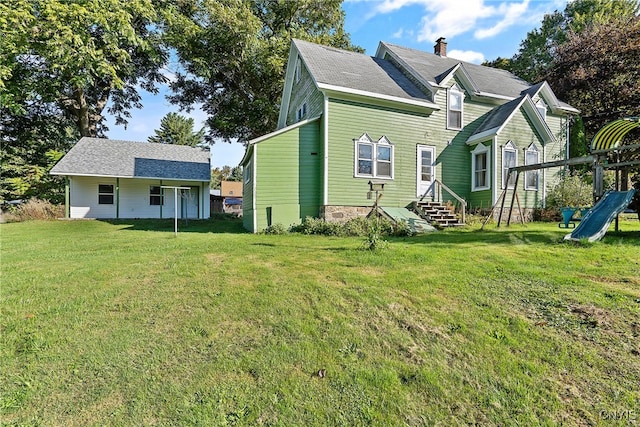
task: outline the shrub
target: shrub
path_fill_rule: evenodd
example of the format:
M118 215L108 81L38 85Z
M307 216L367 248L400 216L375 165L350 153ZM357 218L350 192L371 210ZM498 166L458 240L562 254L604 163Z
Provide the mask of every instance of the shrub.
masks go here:
M406 222L402 222L395 224L391 221L385 218L379 218L376 222L376 218L367 218L361 217L353 218L344 223L334 222L329 222L323 219L318 218L306 217L301 224L292 226L291 231L303 234L312 235L340 236L364 237L369 235L371 231L371 224L375 223L378 231L380 235L393 236L408 236L413 234L410 228Z
M265 234L278 235L282 235L287 233L288 232L287 228L283 225L279 223L275 223L277 224L271 224L273 225L267 227L264 231Z
M592 204L592 189L591 185L587 183L583 177L577 174L567 174L562 176L556 185L550 189L546 199L546 204L547 208L560 208L570 206L578 207L579 206L587 206Z
M383 221L369 220L368 228L366 238L363 244L363 248L367 250L374 251L382 249L388 246L388 242L382 238L382 231L384 226Z
M5 216L5 220L8 222L15 222L33 220L51 220L64 217L64 206L60 205L55 205L48 201L34 198L29 200L26 202L11 209Z

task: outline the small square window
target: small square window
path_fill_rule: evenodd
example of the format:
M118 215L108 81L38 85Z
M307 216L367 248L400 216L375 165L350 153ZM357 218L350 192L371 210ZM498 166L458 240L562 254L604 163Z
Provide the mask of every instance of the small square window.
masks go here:
M114 204L114 185L110 184L99 184L98 189L98 204Z
M164 201L162 189L160 186L150 186L150 205L158 206L164 204Z

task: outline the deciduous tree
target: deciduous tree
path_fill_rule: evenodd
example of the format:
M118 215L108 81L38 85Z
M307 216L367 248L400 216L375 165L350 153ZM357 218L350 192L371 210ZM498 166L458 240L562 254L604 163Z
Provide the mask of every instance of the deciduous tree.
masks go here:
M344 13L341 8L341 0L231 0L220 2L201 0L185 0L176 5L176 13L167 22L167 36L176 49L184 70L171 85L176 94L170 98L173 102L187 109L200 102L208 115L209 140L221 138L228 141L238 138L240 143L272 131L276 128L285 70L291 39L298 38L343 48L352 49L348 34L344 32Z

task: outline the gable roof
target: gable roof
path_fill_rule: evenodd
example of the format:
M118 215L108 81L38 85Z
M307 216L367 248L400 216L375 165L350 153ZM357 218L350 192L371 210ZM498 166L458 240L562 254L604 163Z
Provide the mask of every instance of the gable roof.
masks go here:
M208 150L204 149L178 145L128 141L83 137L70 150L52 169L50 173L54 175L118 177L123 178L142 178L165 179L192 181L210 181L210 155Z
M545 121L539 114L535 105L528 94L522 96L493 109L486 116L480 125L468 139L466 143L471 144L476 142L499 134L514 116L516 112L522 108L525 114L531 121L541 138L544 144L555 141L555 138Z
M376 56L381 58L389 57L408 69L413 74L419 75L426 83L433 87L439 87L444 79L461 67L469 79L467 88L471 94L489 96L499 98L510 99L520 96L522 92L531 86L528 82L505 70L475 64L448 57L444 57L434 54L385 42L380 42Z
M294 39L291 46L283 96L283 106L288 104L293 82L293 77L296 61L300 59L305 66L319 90L357 95L386 101L397 102L436 110L440 108L430 101L430 97L388 60L369 56L364 54ZM287 108L282 108L279 123L280 128L284 126L282 112Z

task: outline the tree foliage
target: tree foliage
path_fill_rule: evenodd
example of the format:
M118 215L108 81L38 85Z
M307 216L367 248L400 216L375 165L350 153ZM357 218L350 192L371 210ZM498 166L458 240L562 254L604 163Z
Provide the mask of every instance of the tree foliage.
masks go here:
M510 59L500 58L484 63L487 65L508 70L527 81L534 83L543 80L545 73L552 65L557 48L563 44L571 33L578 34L588 27L594 24L604 23L621 18L629 18L637 15L640 8L639 0L573 0L568 3L563 12L558 11L544 16L540 27L530 31L525 39L521 42L519 52Z
M187 118L174 112L170 112L161 119L160 129L155 129L155 135L148 138L148 141L154 143L160 143L180 145L185 145L193 147L203 144L204 138L204 127L198 131L194 131L194 122L193 118Z
M640 116L640 16L634 16L630 18L620 18L606 22L598 22L586 27L579 32L571 32L564 43L557 48L552 64L542 76L550 83L558 97L568 102L580 110L585 126L587 136L590 140L602 126L609 122L622 117Z
M109 112L115 115L117 124L126 124L129 109L141 106L138 87L155 92L157 83L166 81L159 68L166 62L166 54L161 45L159 33L154 28L159 17L151 0L10 0L0 6L1 57L0 64L0 107L24 114L32 101L53 103L74 122L82 136L96 136L101 132L102 112L110 100Z
M243 170L242 166L232 167L226 165L221 168L217 167L211 170L211 178L210 187L214 189L220 189L222 181L231 181L238 182L242 181L243 177Z
M175 93L171 100L186 109L199 102L208 115L209 140L220 138L229 141L236 139L242 142L275 130L286 65L291 39L297 38L342 48L353 49L348 36L344 31L344 13L341 8L341 0L230 0L222 2L203 0L184 0L175 6L175 13L166 22L167 37L171 45L175 47L184 70L171 85Z
M58 111L52 110L50 105L30 105L27 112L23 114L5 110L0 115L0 201L31 198L36 197L56 203L64 202L63 183L62 178L49 175L49 171L53 166L78 138L78 133L73 123Z

